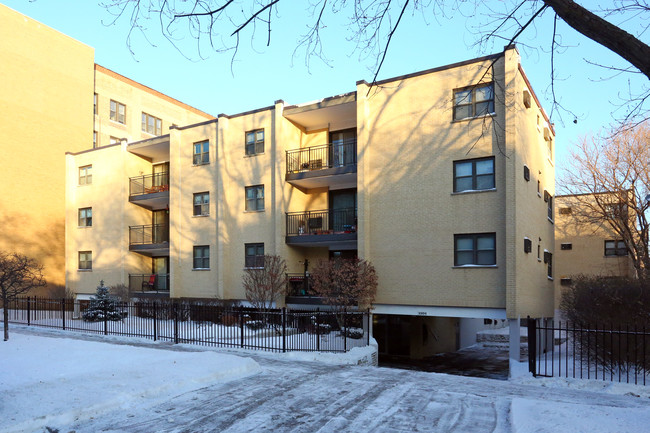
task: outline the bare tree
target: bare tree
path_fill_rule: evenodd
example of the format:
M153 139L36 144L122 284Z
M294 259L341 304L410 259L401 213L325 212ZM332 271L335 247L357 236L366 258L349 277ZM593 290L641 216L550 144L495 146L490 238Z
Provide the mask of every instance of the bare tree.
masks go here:
M35 260L24 255L16 253L12 253L0 252L0 294L2 298L3 310L4 336L4 341L9 340L8 325L8 313L9 303L15 300L19 295L27 293L31 289L42 287L46 285L42 272L43 267Z
M603 225L612 229L620 239L624 241L632 260L638 276L644 278L650 276L650 257L648 251L648 238L650 226L646 213L650 205L650 125L644 123L632 129L627 129L616 135L605 138L599 137L585 138L571 155L571 166L560 182L559 191L564 194L573 195L571 199L577 203L575 217L577 225L583 223L594 226Z
M378 280L374 266L370 262L358 258L350 259L320 260L311 272L312 290L334 309L339 325L342 326L342 315L346 309L351 307L370 308L375 299L377 290Z
M287 269L285 260L277 255L264 255L264 268L249 268L245 269L243 277L243 286L245 291L246 299L260 312L265 313L269 311L279 299L281 295L285 294L287 286Z
M559 22L619 55L630 66L622 68L601 65L617 73L638 73L650 78L650 46L642 40L650 21L650 5L647 0L610 0L609 5L602 6L595 2L584 2L588 6L583 6L572 0L507 0L500 2L487 2L480 0L400 0L313 0L308 3L308 21L302 26L292 23L292 28L297 29L295 54L303 50L306 65L314 57L328 63L323 35L334 16L346 15L349 21L347 39L352 40L361 58L372 62L376 78L387 55L393 36L401 26L408 26L408 20L418 17L429 23L441 22L456 13L466 15L469 27L476 29L478 46L484 51L496 43L522 43L522 35L528 30L539 43L535 48L550 53L553 109L562 107L555 93L554 55L564 50ZM251 44L271 45L273 26L282 25L280 7L295 8L295 3L278 0L193 0L181 2L172 2L165 0L107 0L104 6L117 20L127 16L132 26L126 41L130 48L132 32L148 33L147 22L158 23L161 33L175 46L185 34L197 39L198 53L202 56L203 47L222 52L231 52L233 62L243 40L250 39ZM650 95L645 85L643 89L628 89L626 109L620 118L626 123L647 117L646 101ZM550 14L553 18L550 25L542 17Z

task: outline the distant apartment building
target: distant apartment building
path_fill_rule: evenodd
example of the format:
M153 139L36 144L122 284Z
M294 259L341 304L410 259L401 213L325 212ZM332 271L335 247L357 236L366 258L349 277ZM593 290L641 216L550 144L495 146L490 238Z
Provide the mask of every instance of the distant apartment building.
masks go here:
M625 244L601 214L591 215L590 207L585 204L592 200L592 194L578 195L565 195L556 197L555 210L555 223L556 227L555 247L557 259L555 286L555 300L556 316L559 316L559 307L563 290L571 284L573 278L580 275L609 277L614 276L623 276L630 277L634 276L634 266Z
M0 160L0 223L3 228L0 234L0 250L19 252L38 259L44 266L44 274L50 287L63 287L65 283L65 151L80 152L123 140L133 141L165 134L171 125L194 123L214 118L209 115L94 63L94 52L92 48L0 4L0 126L0 142L2 149ZM86 180L92 178L92 170L85 169ZM85 221L90 221L93 215L88 211Z
M66 161L66 285L81 297L90 295L99 282L129 285L137 297L153 296L243 300L242 274L246 268L263 266L263 254L278 254L287 261L292 289L282 303L292 308L323 308L304 278L318 259L358 256L374 263L380 283L374 309L374 334L383 353L420 357L474 343L475 330L492 321L509 321L518 352L519 317L553 317L554 267L554 132L522 69L517 49L509 46L501 53L385 80L372 85L362 80L348 93L294 106L279 99L273 105L238 114L220 114L217 119L179 124L155 136L138 137L86 151L69 151Z

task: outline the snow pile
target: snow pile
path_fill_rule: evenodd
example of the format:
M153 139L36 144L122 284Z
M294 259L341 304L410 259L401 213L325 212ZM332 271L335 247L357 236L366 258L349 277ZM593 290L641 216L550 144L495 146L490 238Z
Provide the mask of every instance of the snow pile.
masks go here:
M52 424L63 425L95 416L117 409L143 408L218 381L227 381L247 376L261 371L260 366L251 359L209 351L203 352L186 352L163 350L61 338L51 338L22 334L13 332L9 341L1 343L0 368L0 393L3 397L0 406L0 432L35 431Z
M650 408L626 408L583 404L550 402L532 399L514 398L511 403L511 425L513 433L553 433L562 432L585 433L635 433L647 431L650 421Z

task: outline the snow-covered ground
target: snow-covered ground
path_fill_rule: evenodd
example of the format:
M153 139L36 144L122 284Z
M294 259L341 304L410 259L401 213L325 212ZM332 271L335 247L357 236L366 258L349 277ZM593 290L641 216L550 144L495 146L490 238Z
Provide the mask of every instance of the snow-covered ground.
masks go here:
M82 433L98 431L125 432L179 431L262 432L420 431L461 432L590 432L650 432L650 387L566 379L535 379L524 374L508 382L393 369L335 365L352 363L359 353L338 354L290 353L285 354L227 350L165 343L122 337L108 337L12 326L10 340L0 343L0 431L13 432L53 431Z

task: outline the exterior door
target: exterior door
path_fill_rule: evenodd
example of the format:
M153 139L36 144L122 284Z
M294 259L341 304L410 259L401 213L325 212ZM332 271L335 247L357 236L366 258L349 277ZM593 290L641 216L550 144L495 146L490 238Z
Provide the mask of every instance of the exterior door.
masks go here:
M155 290L165 291L169 290L168 283L168 257L152 257L152 272L156 275Z
M330 226L331 225L330 229L335 232L340 231L346 231L351 232L356 231L356 189L348 189L344 190L329 191Z
M152 212L152 238L153 236L152 243L156 244L166 242L168 242L169 238L169 218L167 210L158 210Z
M169 163L164 163L160 164L153 165L153 186L159 188L164 187L168 187L169 183Z
M353 164L356 150L356 128L330 132L330 141L332 148L331 153L331 167L341 167Z

